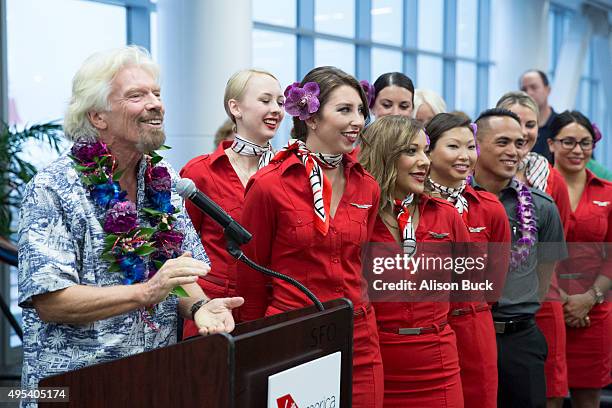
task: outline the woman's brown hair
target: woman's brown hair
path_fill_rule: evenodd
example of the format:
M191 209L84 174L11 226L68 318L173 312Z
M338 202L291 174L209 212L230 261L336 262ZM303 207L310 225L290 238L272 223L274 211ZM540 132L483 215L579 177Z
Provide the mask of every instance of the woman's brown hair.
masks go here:
M300 87L303 87L306 82L316 82L319 86L320 92L318 97L320 105L318 112L314 115L319 115L329 98L332 91L341 86L346 85L355 89L358 93L361 99L363 107L363 114L366 121L369 119L368 101L364 91L360 84L354 77L335 67L331 66L324 66L315 68L306 74L306 75L300 83ZM294 126L292 134L295 138L305 141L307 137L307 127L305 121L300 120L299 117L293 117L293 122Z
M378 119L367 128L363 135L359 160L364 168L375 178L381 189L381 195L379 209L380 214L393 207L394 193L397 176L397 161L401 154L406 152L416 137L423 128L419 121L402 116L396 115L389 115Z

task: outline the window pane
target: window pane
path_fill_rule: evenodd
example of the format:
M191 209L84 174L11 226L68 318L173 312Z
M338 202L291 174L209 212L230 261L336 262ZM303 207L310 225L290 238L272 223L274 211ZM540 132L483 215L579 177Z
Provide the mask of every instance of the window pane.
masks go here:
M477 53L477 37L478 15L478 7L477 0L458 0L457 7L457 55L472 57L476 57Z
M354 75L355 69L355 50L354 45L340 42L319 39L315 39L315 66L331 65L341 69L349 74Z
M418 88L433 90L440 95L443 95L442 75L443 63L441 58L429 56L421 55L417 57L417 80Z
M71 0L6 0L7 34L9 123L20 125L39 123L63 118L71 92L72 77L86 57L97 51L126 45L126 11L124 7L91 2ZM22 158L39 168L43 167L57 156L48 149L35 144L25 149ZM17 303L17 269L11 268L10 307L18 319L21 315ZM16 334L11 334L9 343L12 348L21 344ZM60 23L68 20L70 24Z
M455 96L455 109L460 110L464 112L474 120L476 113L476 75L477 69L476 64L467 62L458 61L456 65Z
M372 31L371 35L372 41L397 45L402 45L402 39L403 35L402 30L403 8L403 4L402 0L372 0L371 16L372 24Z
M253 21L278 25L294 27L296 26L297 11L296 10L296 0L284 0L280 1L274 0L253 0L252 7L252 15Z
M373 82L382 74L388 72L402 72L402 52L378 48L373 48L371 52L371 77Z
M262 30L253 30L253 46L252 63L253 67L266 70L276 76L280 83L282 91L288 85L296 81L297 64L296 49L296 37L293 35L273 32ZM286 144L292 124L291 116L286 114L284 119L272 143L275 148L279 148ZM284 56L279 59L279 55Z
M348 37L354 37L355 29L355 0L336 0L332 1L326 0L315 0L315 31L320 32Z
M418 48L438 52L442 52L443 46L443 29L444 25L443 16L443 0L418 0Z
M126 11L124 7L72 0L7 0L7 15L8 91L12 114L9 119L12 123L25 124L58 119L62 118L71 92L71 83L72 77L85 58L97 51L126 45ZM58 22L65 21L69 16L70 24L58 24Z
M591 115L590 108L591 108L590 103L590 81L584 78L580 80L580 84L576 98L576 102L575 103L576 109L588 117Z
M154 11L150 13L150 49L152 57L156 62L159 62L159 52L158 21L158 13Z

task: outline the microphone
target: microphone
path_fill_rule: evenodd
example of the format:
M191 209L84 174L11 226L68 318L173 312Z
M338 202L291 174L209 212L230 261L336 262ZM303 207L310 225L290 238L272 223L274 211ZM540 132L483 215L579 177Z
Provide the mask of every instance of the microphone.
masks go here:
M182 197L190 201L201 211L209 216L223 228L227 237L233 239L239 246L251 241L252 235L216 203L198 189L193 181L187 178L182 178L177 182L176 187L177 193Z
M257 264L248 258L240 249L240 245L246 244L251 240L252 236L246 229L225 212L222 208L203 193L199 191L192 180L187 178L181 178L176 185L177 193L182 197L189 200L201 211L208 215L224 229L224 233L227 241L227 250L234 258L246 264L253 269L268 276L286 281L300 290L313 302L319 311L323 311L324 307L317 297L307 288L301 283L295 279L289 276L269 269Z

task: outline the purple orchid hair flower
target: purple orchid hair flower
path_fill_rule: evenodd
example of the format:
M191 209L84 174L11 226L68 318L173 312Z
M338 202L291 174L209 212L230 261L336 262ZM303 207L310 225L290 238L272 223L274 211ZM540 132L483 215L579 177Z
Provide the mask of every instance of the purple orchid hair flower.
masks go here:
M477 132L478 128L476 123L470 123L470 125L469 125L472 131L474 138L474 139L476 146L476 151L478 157L480 154L480 147L477 140Z
M594 146L595 146L595 144L603 138L602 134L599 128L596 123L593 123L591 124L594 132L594 138L593 142Z
M306 120L313 116L312 115L318 111L320 104L318 97L320 93L319 85L315 82L307 82L301 88L297 82L296 82L286 88L284 94L286 98L285 105L286 112L292 116L297 116L301 120Z
M368 103L368 107L371 108L373 107L375 98L375 89L373 85L371 84L366 80L362 80L361 79L360 84L364 91L366 95L366 98Z
M425 130L424 128L423 131L426 137L426 142L428 146L431 144L430 141L430 139L426 131Z

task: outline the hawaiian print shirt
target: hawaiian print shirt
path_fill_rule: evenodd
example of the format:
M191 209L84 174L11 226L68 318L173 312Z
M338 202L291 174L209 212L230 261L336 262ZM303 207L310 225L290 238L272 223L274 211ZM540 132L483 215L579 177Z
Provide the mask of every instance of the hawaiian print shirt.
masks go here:
M122 285L122 274L108 272L109 263L101 259L105 235L99 220L104 218L104 210L95 205L74 168L72 159L64 155L36 175L26 188L20 214L19 235L19 304L23 309L23 388L33 388L44 377L176 343L178 297L171 295L155 307L153 316L140 310L83 325L47 323L41 320L32 304L33 296L60 290L74 285L103 286ZM177 215L176 228L184 233L183 250L191 251L193 257L209 263L208 258L185 210L183 201L174 189L178 176L167 163L161 161L169 170L173 181L172 204L181 210ZM141 160L138 177L137 209L148 206L144 186L145 160ZM149 225L139 212L139 225Z

